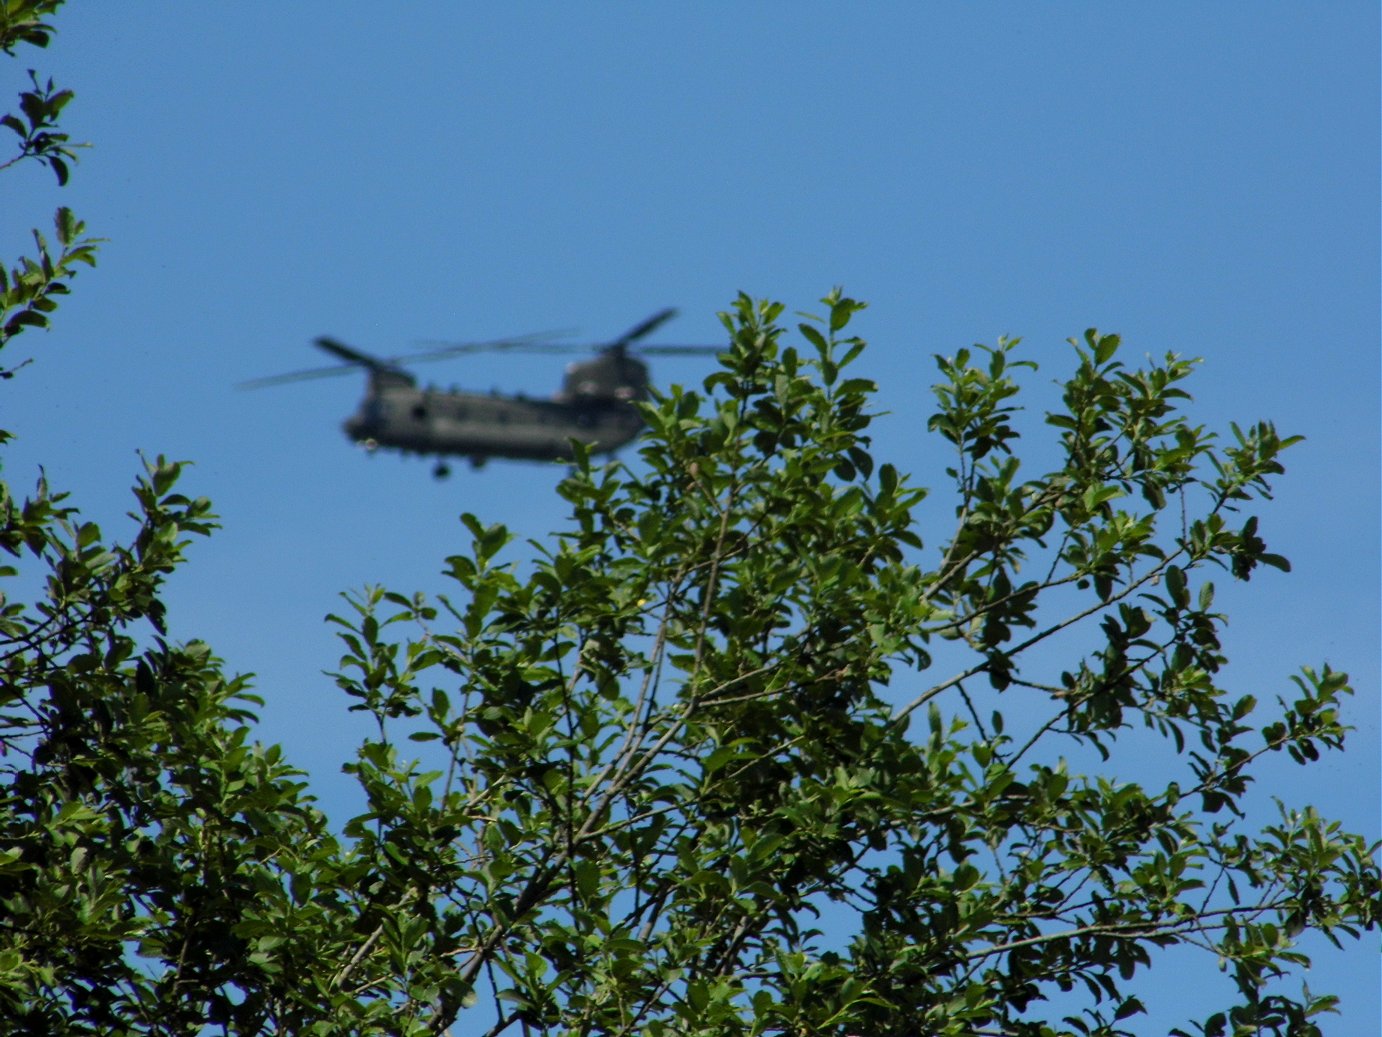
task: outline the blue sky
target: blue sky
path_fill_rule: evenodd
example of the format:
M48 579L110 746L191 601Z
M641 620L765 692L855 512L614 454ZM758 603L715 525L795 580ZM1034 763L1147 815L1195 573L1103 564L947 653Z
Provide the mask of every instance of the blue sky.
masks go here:
M235 670L257 672L267 740L282 741L338 815L353 802L336 770L360 735L327 677L340 652L322 619L346 589L379 582L399 591L442 590L442 558L463 548L462 510L536 538L561 525L560 469L497 463L434 483L425 460L362 456L339 432L362 387L353 376L245 393L236 382L318 362L309 340L325 332L378 353L408 352L422 339L469 340L576 326L586 341L613 335L665 305L682 309L656 341L717 342L719 311L741 290L807 310L834 284L871 303L856 327L871 343L859 371L880 383L876 454L940 490L946 453L924 435L935 353L1018 334L1041 365L1038 398L1064 370L1067 338L1092 325L1122 334L1130 358L1173 351L1205 358L1192 386L1196 418L1217 429L1269 417L1283 433L1304 433L1261 530L1296 569L1220 590L1230 615L1228 685L1270 703L1299 665L1326 661L1355 675L1353 751L1311 772L1275 768L1262 792L1318 804L1356 830L1379 830L1379 507L1378 8L1343 0L1327 5L870 4L644 5L84 4L60 12L53 46L0 65L0 89L12 99L30 65L77 91L65 129L92 144L63 192L38 167L4 173L0 256L12 261L57 204L70 205L106 243L98 270L82 273L52 332L16 341L39 359L4 389L8 479L23 486L40 464L112 533L119 531L139 450L196 460L186 486L214 498L226 526L171 583L174 632L207 639ZM1335 1035L1378 1032L1377 939L1366 948L1320 955L1309 985L1347 995ZM473 357L418 373L473 388L550 393L561 377L559 360ZM667 358L653 367L657 381L697 383L708 361Z

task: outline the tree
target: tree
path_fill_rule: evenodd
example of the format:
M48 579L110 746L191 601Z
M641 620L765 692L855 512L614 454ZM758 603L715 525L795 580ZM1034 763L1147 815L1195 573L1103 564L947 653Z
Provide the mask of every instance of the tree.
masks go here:
M27 498L0 482L0 546L9 558L0 573L9 593L0 596L0 1014L12 1034L193 1032L232 1011L223 992L229 988L254 1003L256 961L246 960L233 928L262 897L259 885L282 883L288 851L296 862L317 854L324 823L301 795L301 783L274 748L257 747L248 740L251 697L242 678L226 676L206 645L169 643L160 591L164 577L182 562L188 536L207 534L215 525L208 501L175 492L182 466L158 458L134 486L136 531L126 543L110 542L42 477ZM46 328L81 265L94 266L98 243L65 206L55 216L57 251L35 230L35 254L0 272L0 349L25 332ZM64 185L77 154L56 121L74 95L31 73L32 89L20 93L19 113L0 118L19 138L18 153L0 168L37 163L48 167ZM0 50L46 45L53 29L45 20L61 5L51 0L8 0L0 6ZM28 360L0 372L12 380Z
M1378 871L1366 843L1304 810L1257 830L1242 808L1256 759L1280 751L1305 764L1344 740L1336 709L1347 678L1327 668L1304 671L1270 716L1215 685L1223 660L1208 568L1246 580L1259 564L1285 568L1238 511L1266 495L1285 441L1266 423L1239 430L1226 448L1177 410L1193 363L1173 356L1139 371L1120 364L1117 337L1087 331L1048 425L1058 434L1060 461L1044 475L1020 479L1016 429L1017 341L939 359L938 408L928 427L955 446L953 530L928 556L917 532L922 491L867 450L869 381L846 377L864 342L840 337L861 305L833 292L822 319L797 325L805 348L785 345L780 306L740 299L725 323L731 342L702 394L678 391L652 405L639 467L582 465L562 486L573 520L528 573L494 561L507 533L469 517L473 549L448 561L465 596L433 605L374 593L345 618L342 687L377 719L380 734L354 765L375 809L350 830L362 852L427 862L429 953L457 961L454 1000L483 978L498 991L498 1024L552 1032L969 1034L1114 1033L1148 996L1137 980L1157 948L1196 943L1229 964L1239 1001L1197 1030L1308 1033L1330 997L1284 995L1275 981L1305 963L1292 942L1304 929L1350 937L1377 923ZM1157 756L1155 788L1117 777L1111 749L1130 742ZM437 745L438 770L427 774L399 762L403 737ZM1047 643L1079 626L1094 627L1093 646L1050 663ZM887 691L945 658L950 676L899 695ZM1061 754L1088 749L1108 763L1073 772ZM400 620L422 624L416 639L399 645L383 633ZM1059 990L1063 1008L1051 1019L1044 1000Z
M870 454L870 382L850 373L865 344L846 333L862 304L832 292L820 317L784 327L782 306L739 298L724 319L728 346L700 392L676 390L644 407L648 428L637 461L600 465L583 456L560 486L571 520L527 562L502 560L510 532L466 515L471 547L445 562L458 590L433 601L373 588L347 598L337 684L376 727L349 764L369 804L336 835L279 749L253 742L253 694L202 642L170 642L159 589L193 536L214 528L209 502L176 492L182 466L157 459L137 483L133 538L114 543L43 482L26 501L0 489L0 546L17 560L0 577L39 592L5 599L0 622L0 1010L20 1034L423 1034L439 1032L665 1034L1117 1034L1151 997L1147 974L1161 948L1193 944L1224 963L1234 984L1224 1010L1182 1032L1314 1034L1333 999L1285 984L1306 964L1294 941L1309 931L1340 941L1377 926L1382 880L1372 846L1306 809L1262 825L1248 806L1254 765L1273 752L1307 765L1345 741L1337 709L1348 679L1327 667L1304 670L1273 708L1224 692L1212 570L1247 580L1259 565L1282 567L1246 511L1266 499L1290 440L1262 422L1220 440L1182 413L1190 360L1123 366L1117 336L1086 332L1047 423L1054 460L1035 476L1019 468L1017 396L1032 365L1014 339L942 357L931 431L954 446L946 506L933 505L902 471ZM6 338L46 322L76 263L95 259L78 221L59 212L60 256L21 262L4 288ZM1 44L42 43L53 3L7 4ZM57 92L34 81L46 128L6 121L22 137L52 130ZM1157 780L1132 780L1112 752L1132 746ZM924 544L925 524L953 515L947 535Z

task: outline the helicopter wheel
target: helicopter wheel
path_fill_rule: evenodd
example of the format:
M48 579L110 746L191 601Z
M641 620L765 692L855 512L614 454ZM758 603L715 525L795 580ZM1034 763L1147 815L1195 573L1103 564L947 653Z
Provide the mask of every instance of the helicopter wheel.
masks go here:
M440 480L444 480L452 473L449 465L442 461L438 461L435 466L432 473L435 479Z

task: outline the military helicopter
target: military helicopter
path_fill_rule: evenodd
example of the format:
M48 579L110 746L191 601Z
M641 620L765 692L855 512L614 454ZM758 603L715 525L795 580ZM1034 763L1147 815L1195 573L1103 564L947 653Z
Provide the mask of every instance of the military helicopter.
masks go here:
M342 424L347 436L370 452L382 448L439 457L432 473L439 479L451 474L446 456L464 456L477 470L492 458L566 462L573 458L573 440L598 453L611 453L634 439L644 423L633 402L648 398L648 366L631 353L633 345L675 315L675 309L663 309L610 342L592 346L544 341L545 335L451 345L429 351L387 358L376 357L328 337L318 337L314 344L345 363L242 382L243 389L364 370L368 376L366 393L356 412ZM568 365L560 391L549 398L420 387L415 377L399 365L489 351L564 353L594 350L594 358ZM641 355L709 355L723 350L716 346L654 345L637 348Z

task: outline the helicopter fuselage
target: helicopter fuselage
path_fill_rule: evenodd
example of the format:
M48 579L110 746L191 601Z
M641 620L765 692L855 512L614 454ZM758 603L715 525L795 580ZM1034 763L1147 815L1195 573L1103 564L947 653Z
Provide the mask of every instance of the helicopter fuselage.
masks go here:
M637 402L649 398L649 370L630 348L676 313L665 308L628 330L622 337L599 346L556 345L531 341L536 336L479 343L460 343L408 356L380 358L326 336L316 338L315 345L345 364L285 373L242 383L243 387L254 388L357 370L367 372L367 392L355 413L343 423L347 436L372 451L380 448L439 457L434 473L440 477L449 473L446 456L467 457L477 468L490 458L550 461L572 461L578 444L597 454L611 453L633 440L644 426ZM596 351L592 358L568 365L559 391L550 398L420 387L415 377L399 365L406 360L435 360L470 352L532 349L547 352ZM720 351L716 346L664 345L640 348L643 353L698 355Z
M595 453L609 453L635 439L644 422L630 400L605 396L562 396L552 399L418 387L407 375L386 372L372 374L367 394L356 412L342 426L349 437L369 449L385 448L426 455L467 457L477 466L492 457L529 460L567 461L573 458L572 440L587 446Z

